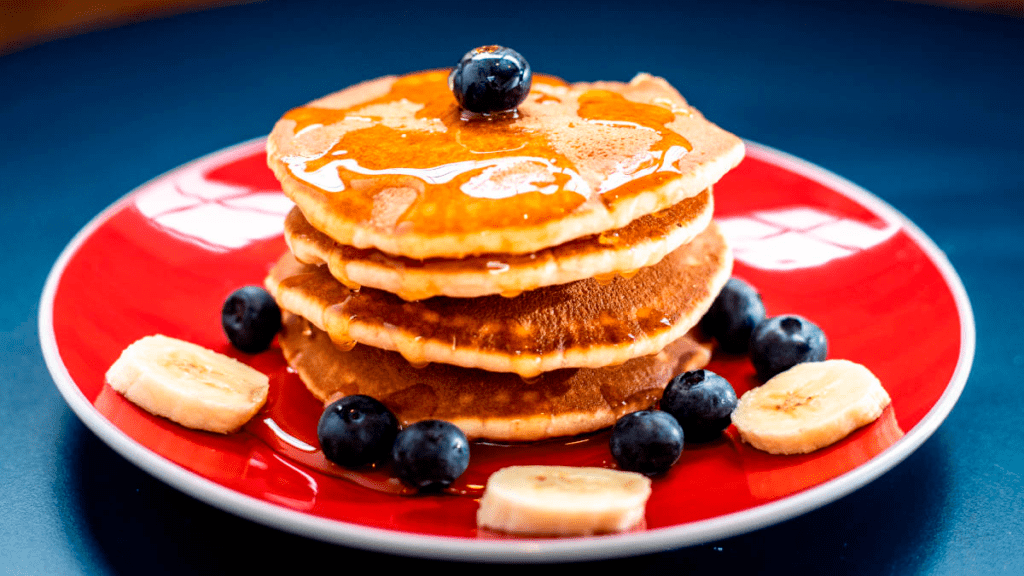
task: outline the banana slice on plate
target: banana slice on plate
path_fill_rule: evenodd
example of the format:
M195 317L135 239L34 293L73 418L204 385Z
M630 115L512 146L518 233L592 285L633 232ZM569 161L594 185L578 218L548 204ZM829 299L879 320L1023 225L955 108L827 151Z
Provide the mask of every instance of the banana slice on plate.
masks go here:
M635 473L600 468L561 466L511 466L499 470L490 476L478 509L477 522L479 527L512 534L542 536L578 536L623 531L636 525L643 519L647 500L651 492L651 480L645 476Z
M877 378L865 366L844 359L801 363L775 376L762 385L742 395L731 419L744 441L761 450L774 454L799 454L808 453L830 445L844 438L855 430L874 421L890 403L890 397Z
M106 374L106 378L111 387L132 402L150 413L167 418L186 427L220 433L229 433L237 430L262 408L266 400L269 388L269 377L238 361L195 344L161 335L145 337L128 346Z

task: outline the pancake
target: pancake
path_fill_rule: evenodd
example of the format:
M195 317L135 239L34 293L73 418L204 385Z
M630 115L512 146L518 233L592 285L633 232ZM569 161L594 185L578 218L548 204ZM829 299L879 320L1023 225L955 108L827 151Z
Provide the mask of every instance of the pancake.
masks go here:
M315 397L326 403L347 395L364 394L378 399L392 410L404 426L423 419L441 419L454 423L471 439L479 438L497 441L527 441L592 432L611 425L622 415L651 407L658 401L669 380L678 373L703 367L710 359L710 349L685 335L655 354L641 357L615 367L566 369L546 373L528 382L513 374L488 372L439 364L416 369L396 353L358 344L349 351L339 350L326 334L300 317L286 313L279 341L285 357Z
M354 292L335 280L325 267L299 264L290 253L285 254L266 278L266 285L282 309L303 316L328 333L339 346L350 346L355 342L398 352L415 365L437 362L497 372L513 372L528 378L559 368L608 366L656 352L685 333L699 321L731 274L733 256L714 222L704 232L654 265L644 268L631 278L617 277L604 284L592 279L536 289L512 298L491 296L469 299L440 297L409 303L390 293L368 287Z
M469 298L497 294L511 296L541 287L566 283L592 277L609 279L616 274L630 276L641 268L652 265L705 229L711 220L713 205L710 189L659 212L640 217L623 228L575 240L555 247L524 255L491 254L454 260L440 259L416 260L387 254L375 249L359 249L337 243L311 226L298 209L294 208L285 220L285 238L292 253L298 261L309 264L326 265L337 280L353 289L366 286L391 292L406 300L419 300L436 296Z
M310 224L341 244L417 259L454 258L484 254L528 254L576 239L623 227L638 218L676 204L707 189L743 158L742 140L709 122L662 79L641 73L629 83L607 82L569 84L551 76L535 75L530 94L514 114L490 118L461 112L447 85L446 69L367 81L294 109L277 122L268 140L268 164Z

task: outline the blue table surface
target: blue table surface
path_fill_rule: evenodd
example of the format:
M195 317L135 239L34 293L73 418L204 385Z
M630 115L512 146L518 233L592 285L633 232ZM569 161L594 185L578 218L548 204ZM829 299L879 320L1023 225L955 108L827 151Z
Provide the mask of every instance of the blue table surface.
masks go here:
M909 458L867 486L831 504L784 523L711 544L601 563L611 568L689 573L782 573L959 574L1024 573L1024 458L1021 451L1024 306L1020 297L1024 266L1024 19L896 2L563 3L471 2L433 6L400 0L387 5L322 2L264 3L215 9L66 38L0 57L0 244L8 246L0 307L0 431L0 572L7 574L183 574L360 569L362 560L400 569L474 570L476 565L417 560L324 544L242 520L167 487L112 451L82 424L63 401L43 363L37 332L38 303L46 273L66 243L96 213L138 185L193 158L266 133L284 110L368 77L450 65L471 46L493 43L516 47L536 69L572 80L627 79L639 70L663 75L712 120L735 133L817 163L872 191L918 224L948 256L964 282L977 320L977 353L966 389L944 425Z

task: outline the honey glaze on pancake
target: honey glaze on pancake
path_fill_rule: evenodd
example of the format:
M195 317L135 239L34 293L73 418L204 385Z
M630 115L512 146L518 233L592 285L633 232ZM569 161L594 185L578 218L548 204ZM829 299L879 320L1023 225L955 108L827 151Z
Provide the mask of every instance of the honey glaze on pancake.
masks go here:
M658 353L634 359L614 367L565 369L545 373L535 379L525 380L510 373L494 373L442 364L434 364L417 369L396 353L362 345L343 351L334 346L328 335L300 317L287 313L279 340L284 356L315 397L325 403L353 394L364 394L378 399L394 412L404 426L425 419L444 419L457 425L470 437L501 441L527 441L592 432L611 425L623 414L654 406L671 377L679 373L704 367L710 359L710 350L687 335L671 343Z
M643 267L656 264L664 255L690 240L709 224L713 207L711 189L657 212L642 216L624 227L577 239L557 246L526 254L486 254L458 259L434 258L421 260L391 255L375 249L361 249L336 242L310 225L296 206L285 219L285 236L291 251L300 262L327 266L333 276L348 288L358 289L363 285L392 292L405 300L414 301L436 296L475 297L496 294L512 298L527 290L594 277L607 283L618 274L629 277Z
M535 74L533 91L517 113L491 118L461 112L448 87L446 70L416 73L397 78L385 94L347 108L301 107L288 112L282 119L295 121L294 138L317 139L317 131L334 130L338 138L325 152L314 157L294 155L281 158L291 176L321 192L326 212L345 214L349 220L416 234L469 234L520 227L560 220L595 195L607 204L641 193L682 174L677 162L693 148L686 139L666 126L681 108L634 102L611 90L590 89L579 96L577 113L551 113L544 108L561 106L557 88L566 85L556 78ZM601 164L600 175L573 158Z
M586 92L580 96L578 113L580 117L595 124L653 130L660 138L646 153L635 158L636 164L610 174L599 189L604 204L612 204L617 200L658 186L680 172L675 163L694 147L682 136L665 127L675 119L675 112L671 109L632 101L614 91L594 89Z

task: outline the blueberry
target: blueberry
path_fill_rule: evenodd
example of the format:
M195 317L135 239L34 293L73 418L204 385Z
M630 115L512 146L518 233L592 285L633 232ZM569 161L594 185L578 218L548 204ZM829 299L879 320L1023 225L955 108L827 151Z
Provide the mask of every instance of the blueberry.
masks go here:
M351 395L338 400L330 404L322 414L317 429L318 438L325 457L341 466L356 467L378 461L388 456L398 433L398 421L394 414L376 399L362 395Z
M222 326L230 342L238 349L247 353L253 354L266 350L281 327L281 311L271 295L265 290L257 286L245 286L231 293L225 301L222 308Z
M460 106L466 110L482 114L502 112L513 110L527 98L532 82L532 74L529 64L518 52L508 48L493 45L479 47L465 54L449 75L449 86Z
M469 443L464 433L457 427L449 422L438 420L424 420L411 425L399 433L392 450L392 458L396 475L405 483L422 491L437 491L446 488L467 469L469 461Z
M750 356L759 378L764 381L802 362L826 360L827 352L827 338L819 327L805 318L794 315L786 315L770 318L758 324L751 334L750 347Z
M731 384L724 378L708 370L697 370L683 373L672 379L666 388L660 404L660 409L675 417L684 431L687 441L701 442L717 438L731 422L731 415L738 402L736 394Z
M707 335L715 338L723 351L731 353L747 353L751 332L756 325L766 318L766 311L760 296L755 289L745 282L731 277L701 321L701 327Z
M630 413L620 418L613 428L610 440L610 451L621 469L649 475L656 475L667 471L679 458L683 449L684 431L674 417L666 412L653 410Z

